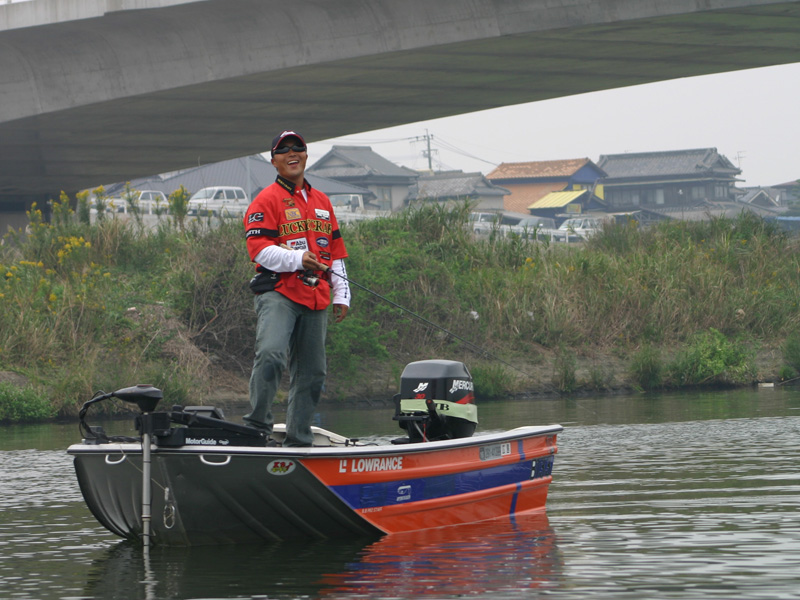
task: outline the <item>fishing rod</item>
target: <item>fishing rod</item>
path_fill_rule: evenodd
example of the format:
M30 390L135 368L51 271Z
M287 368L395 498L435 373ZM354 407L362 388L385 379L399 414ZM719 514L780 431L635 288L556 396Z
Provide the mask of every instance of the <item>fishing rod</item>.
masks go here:
M459 340L474 350L490 358L499 362L529 378L533 379L533 376L494 355L485 349L433 322L361 284L347 277L336 272L328 266L321 263L317 263L325 268L319 269L326 273L332 274L369 293L395 307L409 314L425 324L435 328ZM306 284L314 287L319 283L318 278L309 273L304 275L303 279ZM291 249L287 246L282 244L281 246L287 249Z

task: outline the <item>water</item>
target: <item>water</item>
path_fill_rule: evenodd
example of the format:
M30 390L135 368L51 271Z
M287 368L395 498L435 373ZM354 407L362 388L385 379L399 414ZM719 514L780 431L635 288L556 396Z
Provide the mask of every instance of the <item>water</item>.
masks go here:
M343 540L219 548L154 548L146 555L138 546L120 540L100 527L85 507L65 448L79 438L76 424L0 427L0 599L95 599L321 598L344 599L478 598L651 599L779 599L800 598L800 390L778 389L697 394L497 402L480 406L481 430L498 430L523 423L563 423L546 515L385 537L377 541ZM391 408L324 408L319 425L352 436L396 436ZM105 424L113 433L132 433L128 421Z

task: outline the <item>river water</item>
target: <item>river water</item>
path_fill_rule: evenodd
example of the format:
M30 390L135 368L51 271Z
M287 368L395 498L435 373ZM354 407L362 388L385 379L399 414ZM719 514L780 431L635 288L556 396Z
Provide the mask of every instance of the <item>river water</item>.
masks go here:
M778 388L725 392L481 403L479 432L530 424L561 423L566 429L560 436L546 515L384 537L378 540L347 540L201 548L152 548L148 554L102 529L85 507L65 448L81 438L76 425L0 426L0 599L173 599L250 598L291 599L532 598L591 599L800 599L800 390ZM320 412L320 426L354 437L399 435L390 408L325 408ZM104 425L113 433L134 433L128 420Z

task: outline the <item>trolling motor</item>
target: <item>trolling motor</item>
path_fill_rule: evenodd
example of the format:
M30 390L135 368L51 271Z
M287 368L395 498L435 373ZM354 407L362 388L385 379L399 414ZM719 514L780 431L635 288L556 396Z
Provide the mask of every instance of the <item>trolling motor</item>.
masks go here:
M401 392L394 397L395 413L393 420L398 421L400 427L407 432L408 437L392 440L393 444L411 443L469 437L473 435L477 425L477 408L474 402L474 388L472 378L466 366L460 362L444 360L426 360L409 363L401 375Z
M142 413L150 413L154 411L159 401L164 397L161 390L145 383L130 387L125 388L109 393L100 392L84 404L79 412L79 428L87 441L104 442L112 441L106 435L102 427L98 426L89 426L85 419L88 410L91 405L110 398L116 398L136 405Z
M86 424L85 417L89 407L93 404L109 398L115 397L129 403L136 404L142 414L137 417L137 428L142 434L141 444L142 448L142 534L143 546L147 549L150 544L151 500L151 437L153 433L153 412L163 396L163 392L159 389L147 384L142 384L107 393L99 393L84 404L79 413L79 428L85 433L87 438L99 442L106 442L110 440L100 427L91 427Z

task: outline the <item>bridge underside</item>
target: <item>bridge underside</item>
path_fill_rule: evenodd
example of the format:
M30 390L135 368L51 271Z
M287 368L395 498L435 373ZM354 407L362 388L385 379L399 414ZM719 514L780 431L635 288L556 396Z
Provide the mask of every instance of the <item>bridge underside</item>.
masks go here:
M143 83L139 96L128 80L116 98L108 98L107 83L87 77L84 86L97 85L99 100L11 119L0 106L0 203L84 188L265 151L274 132L284 127L298 128L312 141L401 124L527 102L677 78L724 72L800 61L800 2L783 3L555 28L456 42L424 41L418 48L389 50L351 58L335 58L325 61L303 57L303 40L274 40L280 44L299 44L291 62L283 59L284 67L151 91ZM115 34L130 35L130 30L154 28L162 38L181 23L217 23L232 36L238 24L226 17L225 6L233 7L238 1L192 3L159 11L127 11L108 17L101 35L108 47ZM3 32L0 36L0 55L18 56L38 45L56 53L71 40L92 35L91 19ZM186 68L203 69L203 64L182 58L175 77L182 82ZM152 72L159 77L165 76L156 51L152 53ZM236 54L218 54L227 57L247 57L247 47L239 40ZM208 54L225 45L223 38L213 38ZM43 102L34 93L29 102ZM262 35L274 37L277 33L265 30ZM206 34L199 26L192 34ZM75 94L66 83L64 93ZM58 30L58 40L47 36Z

